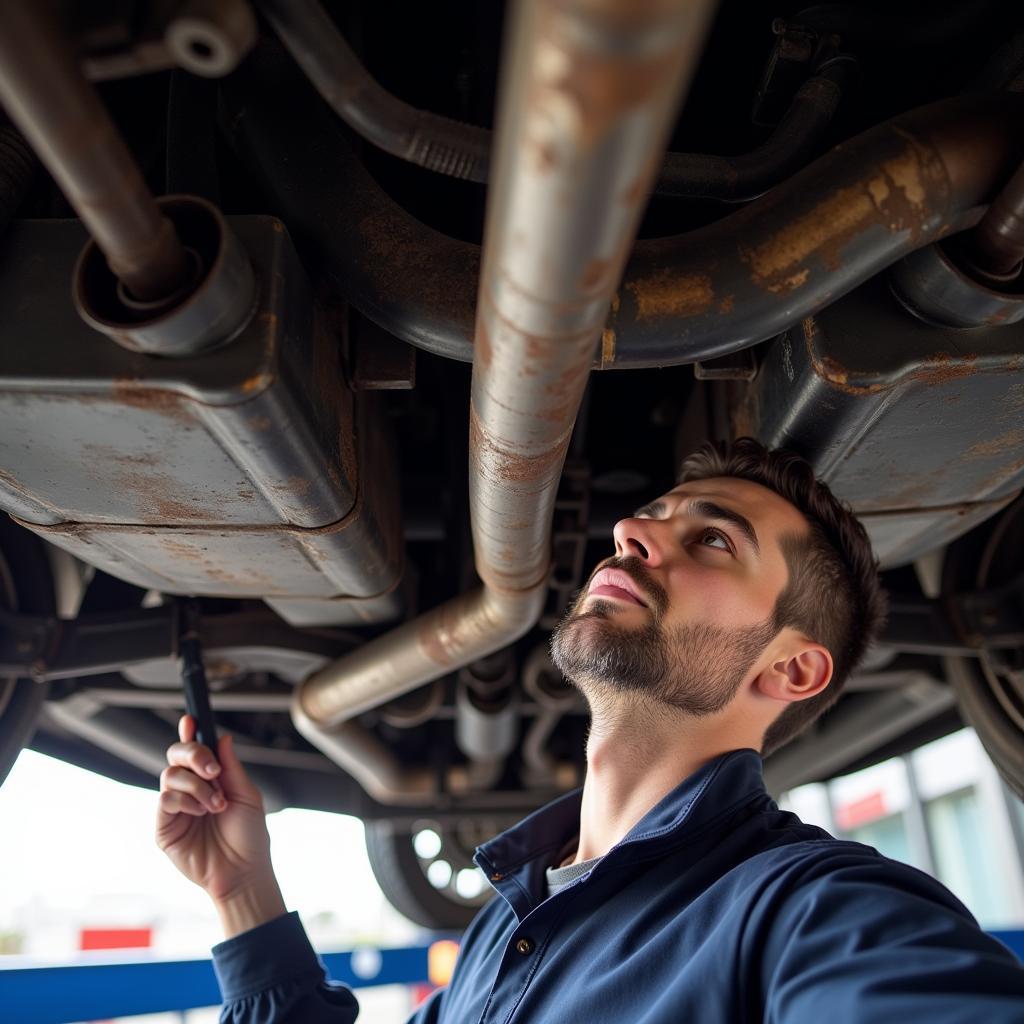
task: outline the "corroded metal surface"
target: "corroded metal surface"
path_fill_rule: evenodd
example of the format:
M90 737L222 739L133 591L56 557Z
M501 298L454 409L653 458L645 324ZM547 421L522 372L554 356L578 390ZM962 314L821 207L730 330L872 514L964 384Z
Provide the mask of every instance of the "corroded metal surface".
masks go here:
M542 588L516 593L503 593L480 587L431 610L367 644L317 673L303 687L298 699L306 714L314 721L323 725L337 724L397 696L430 679L438 677L492 652L496 635L508 644L529 629L542 607L545 594ZM410 686L406 681L414 676L423 676ZM334 669L344 665L344 676Z
M907 253L975 222L981 205L991 201L1008 166L1014 166L1024 144L1019 126L1024 119L1024 100L1019 96L957 98L916 110L870 130L831 151L777 189L724 220L686 235L638 243L607 327L604 366L611 367L628 352L630 366L658 364L671 337L680 361L723 355L772 337L825 307Z
M230 342L239 334L255 311L257 297L255 276L249 256L215 205L195 196L177 195L163 197L156 202L159 210L171 222L190 255L193 278L180 289L176 301L158 302L151 311L129 298L115 276L111 274L95 241L88 242L76 265L72 289L77 310L87 324L130 349L166 357L181 357L200 353Z
M502 102L507 131L498 142L499 175L489 199L487 247L478 296L470 433L470 500L477 570L484 582L501 588L528 588L547 577L551 511L564 456L596 346L624 265L676 105L682 80L702 42L708 4L649 4L633 8L615 3L592 3L575 8L554 4L527 5Z
M9 113L89 229L113 270L136 298L156 301L175 292L188 278L189 268L184 250L170 222L159 211L136 164L50 16L48 3L13 3L4 6L3 30L0 34L0 98Z
M447 603L314 674L297 693L293 718L300 732L353 773L379 800L423 799L422 779L405 778L391 755L350 720L354 715L501 648L525 633L539 617L546 592L552 515L560 472L592 359L684 84L696 61L711 8L710 2L661 2L632 7L616 2L534 2L521 6L508 53L499 118L496 178L490 195L476 328L478 357L473 370L470 425L470 503L477 568L485 587Z
M973 224L1024 156L1024 95L961 96L909 111L840 145L744 208L707 227L672 237L641 240L636 244L595 355L594 369L637 368L695 362L747 348L799 323L911 251ZM331 126L329 111L317 134L290 121L279 97L283 90L298 103L304 94L272 55L261 57L263 76L225 83L229 127L238 150L278 199L289 225L323 252L331 285L368 317L411 344L450 358L473 362L477 349L485 359L491 338L474 331L475 296L481 249L437 232L412 218L379 188ZM309 198L328 194L327 204Z
M862 517L883 567L903 565L966 532L1013 498L1024 485L1024 355L1021 348L1024 323L983 326L970 331L930 325L908 315L880 276L763 348L758 375L732 413L732 431L760 437L771 447L790 447L811 461L817 476Z
M1016 323L1024 318L1024 296L1017 292L996 288L980 274L972 274L940 243L914 251L891 268L889 276L894 292L907 309L927 323L963 328Z
M231 229L260 268L258 311L232 344L177 359L157 359L123 348L85 325L74 309L67 283L86 234L78 221L17 221L0 256L0 307L7 311L0 334L0 505L36 532L95 566L150 590L279 600L287 618L294 600L318 600L320 621L396 621L404 553L393 443L374 394L352 396L341 373L340 316L314 305L307 280L282 223L267 217L232 217Z

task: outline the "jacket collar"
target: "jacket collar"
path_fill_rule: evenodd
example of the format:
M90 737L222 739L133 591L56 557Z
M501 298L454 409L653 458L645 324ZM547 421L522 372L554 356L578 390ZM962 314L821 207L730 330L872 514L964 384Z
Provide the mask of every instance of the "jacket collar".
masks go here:
M756 750L745 748L720 754L682 781L640 819L628 834L606 854L602 862L643 860L698 833L745 804L759 800L771 801L763 785L761 757ZM544 872L560 849L579 832L582 787L551 802L478 848L474 859L499 893L503 894L521 919L544 894Z

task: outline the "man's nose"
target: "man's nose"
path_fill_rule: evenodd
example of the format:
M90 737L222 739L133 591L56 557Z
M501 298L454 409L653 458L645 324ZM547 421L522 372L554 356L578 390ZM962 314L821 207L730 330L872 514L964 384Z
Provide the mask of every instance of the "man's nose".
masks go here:
M664 556L664 545L658 535L657 521L635 518L626 518L617 522L613 529L613 537L617 556L621 557L632 556L641 558L648 566L653 568L660 565Z

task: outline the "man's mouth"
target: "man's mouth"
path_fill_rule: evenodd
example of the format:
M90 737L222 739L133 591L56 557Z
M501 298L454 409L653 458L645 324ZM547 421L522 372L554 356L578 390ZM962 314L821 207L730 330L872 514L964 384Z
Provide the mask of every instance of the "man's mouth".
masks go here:
M598 571L592 579L587 592L587 596L598 597L608 597L625 602L647 607L647 603L643 598L639 589L629 576L621 570L610 568L605 568Z

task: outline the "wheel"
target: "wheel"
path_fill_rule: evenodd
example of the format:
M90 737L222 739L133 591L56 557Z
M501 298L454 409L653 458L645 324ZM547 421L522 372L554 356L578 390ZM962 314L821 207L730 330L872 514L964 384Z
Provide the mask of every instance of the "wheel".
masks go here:
M1024 647L1008 651L984 652L980 658L949 657L945 659L946 676L955 692L962 716L975 730L986 751L1008 786L1024 800ZM944 578L944 591L980 590L1010 585L1024 574L1024 499L1018 499L1002 515L993 529L982 538L970 535L952 546L947 556Z
M410 827L394 825L388 821L366 822L366 846L373 872L385 895L393 906L412 921L432 930L449 931L464 929L493 894L489 884L472 862L474 848L511 823L484 822L469 820L454 827L444 827L425 819Z
M43 542L33 534L12 522L6 515L0 514L0 601L5 610L47 614L55 614L55 603L52 576ZM36 682L29 678L0 678L0 785L4 781L21 751L32 737L49 688L48 684Z

